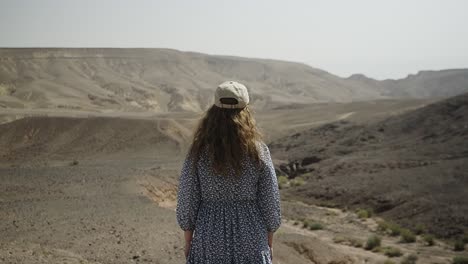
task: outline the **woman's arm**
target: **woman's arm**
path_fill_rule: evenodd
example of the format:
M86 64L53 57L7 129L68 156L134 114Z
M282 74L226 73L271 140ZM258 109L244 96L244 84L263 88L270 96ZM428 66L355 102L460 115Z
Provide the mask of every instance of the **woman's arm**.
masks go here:
M193 234L193 230L186 230L188 231L184 231L185 239L186 244L190 244L192 240Z
M191 230L186 230L185 232L184 230L185 242L184 252L185 254L185 258L187 258L190 250L193 235L193 231Z
M270 251L271 260L273 260L273 238L274 232L281 226L281 209L279 188L274 167L271 158L269 150L266 144L262 144L263 150L262 156L264 164L262 170L261 168L258 182L257 197L259 208L266 226L266 230L268 233L268 244Z
M195 229L195 225L197 218L198 211L201 199L201 190L197 172L197 170L193 171L191 166L196 166L196 164L193 164L193 158L188 153L184 162L179 179L177 198L176 213L177 221L181 229L185 231L190 231Z
M273 242L273 236L274 232L268 232L268 244L271 249Z
M259 173L258 185L257 194L257 199L260 211L268 232L274 233L281 225L281 209L279 188L278 184L275 170L272 161L269 150L266 144L263 143L263 149L262 158L264 163ZM271 239L272 241L272 234Z
M180 227L184 231L185 243L184 251L186 259L189 253L194 230L201 198L201 193L200 184L198 178L197 170L192 170L192 166L196 166L188 153L182 167L178 188L176 212L177 221Z
M273 246L272 248L273 242L273 236L274 232L268 232L268 242L270 253L271 260L273 260Z

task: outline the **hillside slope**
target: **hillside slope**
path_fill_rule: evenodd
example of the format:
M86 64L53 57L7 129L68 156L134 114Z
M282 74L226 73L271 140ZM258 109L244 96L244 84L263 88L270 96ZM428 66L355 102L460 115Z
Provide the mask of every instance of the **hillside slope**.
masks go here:
M340 121L300 132L274 141L270 145L279 173L286 174L291 178L300 175L306 179L306 185L285 190L286 196L310 203L315 202L354 207L367 207L408 227L414 227L418 224L425 224L431 232L447 237L462 234L468 227L468 157L468 93L438 102L382 121L357 125L347 121Z
M106 117L75 118L71 117L28 117L0 125L0 164L19 164L23 165L30 164L46 164L51 161L60 160L70 161L74 159L111 159L120 155L132 160L138 157L150 158L157 160L164 160L177 158L186 147L186 143L191 134L183 124L171 119L159 119L155 120Z

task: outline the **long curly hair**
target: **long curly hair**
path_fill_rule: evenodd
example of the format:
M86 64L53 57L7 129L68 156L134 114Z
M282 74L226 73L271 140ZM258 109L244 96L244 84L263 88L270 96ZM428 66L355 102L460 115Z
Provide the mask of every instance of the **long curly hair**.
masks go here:
M204 117L200 121L196 130L194 136L189 152L194 159L196 165L204 148L207 147L208 153L213 165L214 172L223 175L228 175L229 170L234 171L234 176L239 176L242 169L241 162L245 155L253 160L259 165L261 164L260 154L256 142L262 139L262 134L258 131L255 120L249 106L239 109L222 108L212 105L206 112Z

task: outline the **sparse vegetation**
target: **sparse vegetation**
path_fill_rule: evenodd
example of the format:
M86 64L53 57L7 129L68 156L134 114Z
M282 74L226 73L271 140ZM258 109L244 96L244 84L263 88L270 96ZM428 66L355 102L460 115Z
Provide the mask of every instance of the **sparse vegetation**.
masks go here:
M370 218L372 215L372 210L360 209L358 209L356 213L358 217L359 218L363 219Z
M323 202L319 202L315 205L322 207L331 208L339 208L338 204L333 203L328 201L321 201Z
M321 230L323 229L323 225L319 223L315 222L311 223L309 226L309 230Z
M395 223L390 223L389 230L390 232L388 233L392 236L397 236L401 234L401 232L402 228L397 224Z
M427 246L433 246L435 244L434 240L434 236L430 234L426 234L422 236L423 240Z
M333 242L338 244L342 244L348 241L348 239L342 236L338 236L333 238Z
M353 246L357 248L362 248L363 246L363 242L359 240L353 240L352 242L352 246Z
M381 239L380 237L375 235L371 235L368 239L366 243L365 248L367 250L371 250L381 245Z
M468 244L468 234L464 234L462 238L462 241L466 244Z
M282 175L278 177L278 184L280 189L282 189L289 186L289 181L287 177L283 175Z
M455 264L468 264L468 257L458 256L457 256L453 258L452 263Z
M328 216L338 216L338 213L334 211L327 211L326 214Z
M70 166L75 166L79 164L80 163L76 160L72 160L74 161L70 162Z
M295 220L293 224L294 225L299 225L300 222L297 220Z
M279 176L278 177L278 185L280 189L283 189L288 187L292 187L301 186L305 184L305 180L301 177L296 177L293 179L289 180L289 179L287 176L281 175Z
M309 219L305 219L304 221L303 219L303 228L306 228L310 230L320 230L324 228L322 224L318 222Z
M416 264L418 257L416 255L412 254L410 254L403 258L401 262L399 263L404 264Z
M304 219L306 220L302 221L302 227L304 228L308 228L310 230L318 230L323 229L323 225L321 223L308 219Z
M420 235L426 232L427 229L425 225L421 223L418 223L415 228L414 231L416 235Z
M333 241L338 244L339 244L352 246L357 248L361 248L363 246L363 242L357 239L350 237L338 236L333 239Z
M396 264L396 263L390 260L386 260L383 264Z
M304 185L305 182L303 178L301 177L297 177L295 178L290 181L290 185L294 187L296 186L300 186Z
M411 230L407 229L401 229L400 233L401 235L401 237L400 242L405 243L412 243L416 241L416 236Z
M384 233L388 234L391 236L396 236L400 235L402 229L398 224L390 222L383 221L379 221L378 224L378 230L379 230Z
M455 241L453 250L456 251L463 251L465 248L465 242L464 244L463 240L460 239Z
M378 229L378 231L385 232L387 231L389 227L389 223L385 221L381 220L379 221L377 221Z
M389 257L399 257L403 255L403 254L400 249L392 247L387 247L383 249L384 254Z
M353 238L348 238L348 240L351 246L358 248L362 248L363 246L363 242L361 240Z

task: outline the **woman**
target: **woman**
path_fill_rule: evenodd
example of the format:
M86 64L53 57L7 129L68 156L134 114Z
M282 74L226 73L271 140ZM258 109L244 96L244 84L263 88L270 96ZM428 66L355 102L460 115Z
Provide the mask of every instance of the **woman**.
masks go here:
M232 80L219 85L215 93L215 101L199 124L189 151L184 162L179 181L176 212L178 224L185 233L185 255L187 264L215 263L226 264L263 264L272 263L272 253L273 233L281 226L280 196L275 172L267 145L262 141L249 107L249 95L245 86Z

